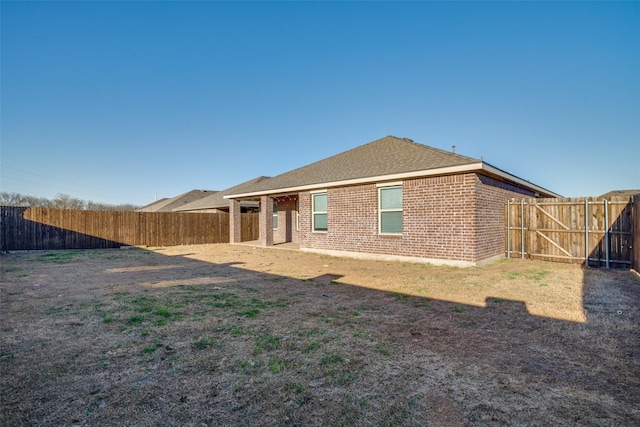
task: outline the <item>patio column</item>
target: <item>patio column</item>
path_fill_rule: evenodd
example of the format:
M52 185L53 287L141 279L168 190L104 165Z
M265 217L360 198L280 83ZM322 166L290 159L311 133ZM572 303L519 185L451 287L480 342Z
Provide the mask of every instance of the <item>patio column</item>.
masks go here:
M259 233L259 242L261 246L273 246L273 198L266 196L261 196L260 200Z
M230 243L232 244L241 243L241 213L240 202L235 199L229 199L229 221Z

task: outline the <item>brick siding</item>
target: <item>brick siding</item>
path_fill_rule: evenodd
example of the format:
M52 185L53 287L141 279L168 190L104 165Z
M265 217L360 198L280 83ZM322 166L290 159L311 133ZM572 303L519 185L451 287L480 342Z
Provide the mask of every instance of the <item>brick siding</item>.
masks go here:
M535 197L535 192L524 190L513 185L499 181L493 178L482 175L478 175L476 190L476 214L477 240L477 258L481 260L494 256L501 253L505 253L506 241L504 205L508 198Z
M328 232L312 232L311 227L311 197L309 192L299 193L300 224L299 241L302 248L370 253L471 262L476 262L504 253L504 201L508 198L532 194L515 187L491 178L473 173L412 179L403 181L403 235L379 235L378 230L378 189L375 184L370 184L328 189L327 194L328 211Z
M273 238L274 244L289 242L298 243L298 233L296 229L296 220L297 212L296 205L297 197L293 196L282 196L280 197L275 197L273 201L277 202L278 228L273 230Z

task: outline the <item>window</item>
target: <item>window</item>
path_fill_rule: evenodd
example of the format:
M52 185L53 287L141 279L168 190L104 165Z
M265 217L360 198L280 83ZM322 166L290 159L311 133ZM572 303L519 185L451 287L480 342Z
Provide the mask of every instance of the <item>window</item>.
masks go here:
M327 193L316 193L312 195L312 231L327 231L328 227L327 210Z
M273 204L273 229L277 229L278 227L278 204L279 203L275 202Z
M395 186L393 187L385 187L379 188L379 230L380 234L401 234L403 225L402 218L402 186Z

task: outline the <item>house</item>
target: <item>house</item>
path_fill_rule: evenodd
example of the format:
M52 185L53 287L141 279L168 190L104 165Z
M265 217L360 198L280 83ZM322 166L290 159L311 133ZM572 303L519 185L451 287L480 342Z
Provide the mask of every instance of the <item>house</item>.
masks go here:
M240 243L240 203L248 200L260 202L260 245L266 246L286 242L297 242L300 249L332 255L425 262L463 266L476 266L501 258L505 252L504 203L510 197L561 197L556 194L479 160L416 143L409 139L388 136L258 183L249 189L224 195L230 202L230 243Z
M610 191L604 194L599 196L599 198L623 197L632 197L636 195L640 194L640 189L631 189L629 190L616 190Z
M218 192L217 191L203 190L192 190L171 198L164 198L136 210L139 212L171 212L180 207Z
M157 208L158 209L159 209L163 206L168 203L169 198L162 198L160 199L155 201L151 203L137 209L134 211L141 212L155 212Z
M229 194L241 193L270 178L265 176L261 176L221 191L215 192L190 203L185 204L173 209L173 211L180 212L215 213L216 212L229 212L229 200L223 197ZM257 212L260 204L256 201L246 201L240 201L241 212Z

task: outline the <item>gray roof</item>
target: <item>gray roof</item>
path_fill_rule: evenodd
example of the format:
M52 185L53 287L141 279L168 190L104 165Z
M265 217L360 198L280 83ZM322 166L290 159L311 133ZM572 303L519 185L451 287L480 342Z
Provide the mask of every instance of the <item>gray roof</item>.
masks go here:
M203 198L217 192L218 191L204 190L192 190L174 197L160 200L137 210L141 212L171 212L180 207L187 204Z
M154 211L158 208L168 203L169 198L162 198L160 199L155 201L151 203L137 209L135 210L137 211L146 212L150 212Z
M634 189L636 190L630 189L632 190L614 190L604 194L598 197L604 198L615 197L630 197L635 195L640 194L640 189Z
M392 136L387 136L377 140L272 178L243 191L236 191L227 194L239 194L281 189L349 180L390 175L402 173L479 163L480 160L420 144L406 138L400 138Z
M224 208L229 206L229 200L224 198L225 195L248 191L253 188L253 186L270 179L270 177L261 176L242 183L224 190L209 195L205 197L187 204L185 204L173 209L175 211L199 210L204 209Z

